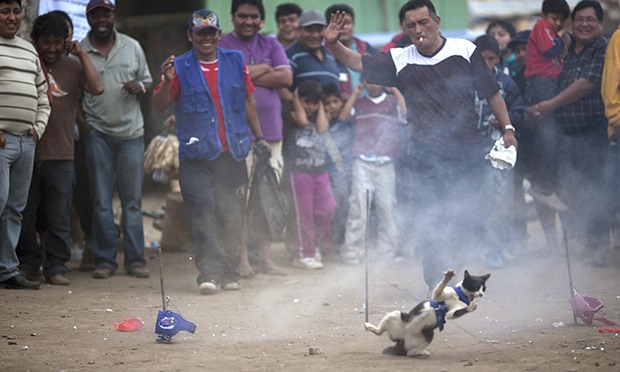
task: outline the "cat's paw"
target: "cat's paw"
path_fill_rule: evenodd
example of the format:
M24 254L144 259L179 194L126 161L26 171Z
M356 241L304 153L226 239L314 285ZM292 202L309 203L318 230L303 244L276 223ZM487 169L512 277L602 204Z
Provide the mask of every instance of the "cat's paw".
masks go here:
M444 278L448 279L446 280L450 280L457 275L454 270L455 269L448 269L448 270L444 272Z
M376 333L377 329L373 324L367 322L367 323L364 324L364 328L368 331L370 331L374 333Z
M472 302L472 303L469 304L467 308L467 312L470 313L476 310L477 308L477 304Z
M427 349L420 351L411 351L407 353L407 356L414 357L430 357L431 354Z

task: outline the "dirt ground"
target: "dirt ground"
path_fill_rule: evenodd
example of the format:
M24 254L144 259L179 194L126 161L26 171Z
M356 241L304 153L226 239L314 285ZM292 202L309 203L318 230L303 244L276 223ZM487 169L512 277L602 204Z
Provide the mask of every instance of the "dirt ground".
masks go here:
M173 338L173 344L156 344L154 330L157 313L162 307L157 255L152 251L147 252L148 266L153 275L148 279L134 279L119 271L109 280L93 280L89 274L75 270L68 275L73 282L68 288L44 284L39 291L0 291L0 371L186 371L203 370L226 371L375 371L620 371L620 335L616 333L599 333L602 323L574 325L570 306L566 263L563 251L544 253L541 234L536 221L531 221L529 250L520 253L520 259L499 270L487 270L481 261L473 258L466 268L473 274L492 273L485 297L478 300L478 310L454 322L449 321L442 333L436 333L429 358L412 358L383 355L382 350L391 344L386 336L378 337L364 330L364 267L346 267L328 261L324 270L311 272L292 268L282 245L273 245L275 259L288 272L288 276L257 275L243 282L242 290L222 292L212 296L199 296L195 281L196 271L189 252L164 252L165 292L172 300L171 309L197 325L196 334L181 332ZM385 313L397 309L407 311L427 296L419 260L414 258L391 266L369 265L369 321L377 324ZM620 250L614 250L607 268L588 267L573 259L574 282L581 293L600 298L606 306L599 314L620 323ZM111 323L135 316L144 321L144 327L134 332L118 332ZM158 209L164 199L163 192L145 196L144 209ZM151 226L152 220L145 216L146 241L158 240L161 234Z

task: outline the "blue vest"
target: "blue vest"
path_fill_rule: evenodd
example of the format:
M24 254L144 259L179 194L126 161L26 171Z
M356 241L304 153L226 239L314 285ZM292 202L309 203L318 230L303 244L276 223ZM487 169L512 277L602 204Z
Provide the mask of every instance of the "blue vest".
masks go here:
M176 133L179 140L179 156L180 160L216 159L222 152L222 147L218 135L218 115L203 72L193 49L175 59L175 68L180 84L180 91L175 104L176 126ZM218 67L218 89L223 115L227 141L232 157L237 161L243 161L250 150L249 128L246 118L245 102L246 92L243 57L240 51L217 49Z

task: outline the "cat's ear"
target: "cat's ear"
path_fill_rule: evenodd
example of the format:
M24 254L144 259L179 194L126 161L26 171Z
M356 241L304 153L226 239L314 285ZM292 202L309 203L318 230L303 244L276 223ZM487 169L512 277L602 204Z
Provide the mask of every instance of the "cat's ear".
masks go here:
M469 278L470 276L469 272L466 270L464 272L464 278Z
M486 281L490 278L491 274L490 273L485 275L484 275L480 277L481 280Z

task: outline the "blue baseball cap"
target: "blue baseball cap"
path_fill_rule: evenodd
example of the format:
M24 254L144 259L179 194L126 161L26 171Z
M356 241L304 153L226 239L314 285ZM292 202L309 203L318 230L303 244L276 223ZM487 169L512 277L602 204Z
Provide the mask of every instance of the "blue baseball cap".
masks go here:
M220 29L219 23L219 19L216 13L210 10L202 9L193 12L188 21L188 29L191 31L197 31L206 28L213 28L219 31Z

